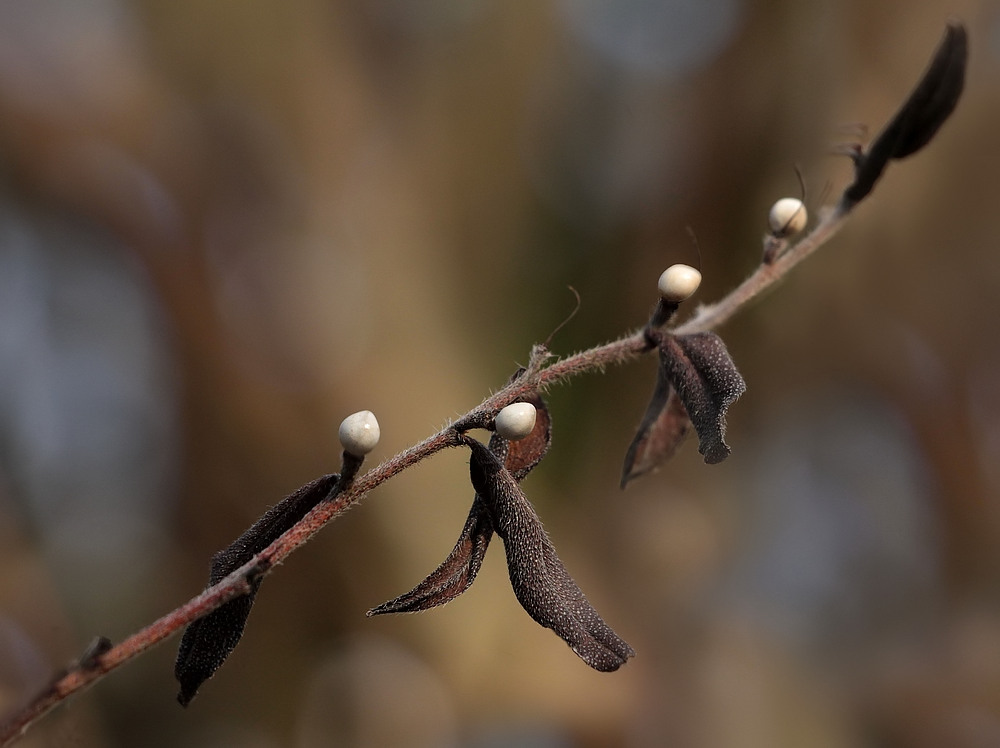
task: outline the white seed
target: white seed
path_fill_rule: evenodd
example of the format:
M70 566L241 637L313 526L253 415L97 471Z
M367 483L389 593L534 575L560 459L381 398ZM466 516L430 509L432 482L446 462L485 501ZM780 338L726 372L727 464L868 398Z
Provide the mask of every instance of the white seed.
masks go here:
M702 275L696 268L683 264L676 264L667 268L661 275L658 282L658 289L661 297L666 301L676 303L686 300L696 292L702 280Z
M345 451L357 457L363 457L375 448L380 438L380 430L378 422L372 411L364 410L355 413L344 419L339 428L339 439Z
M536 408L531 403L521 402L511 404L503 408L497 415L495 419L495 429L499 435L509 440L516 441L524 438L532 432L536 419Z
M778 237L782 237L801 232L807 224L808 216L806 208L800 199L793 198L782 198L773 205L769 214L769 224L772 234Z

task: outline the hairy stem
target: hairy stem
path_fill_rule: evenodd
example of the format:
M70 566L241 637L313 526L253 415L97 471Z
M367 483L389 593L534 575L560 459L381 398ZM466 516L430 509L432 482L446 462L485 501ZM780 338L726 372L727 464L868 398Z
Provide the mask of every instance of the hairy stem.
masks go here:
M537 347L524 374L489 397L445 429L395 455L356 479L350 487L334 497L323 500L294 526L245 565L178 608L118 644L70 665L29 701L0 724L0 746L10 745L32 725L58 704L234 598L250 593L252 582L266 574L314 536L321 528L365 497L373 489L408 468L442 450L459 445L463 431L487 426L501 408L538 390L580 374L603 371L608 365L623 365L653 350L642 330L547 364L545 350ZM791 269L834 236L850 211L839 207L829 212L812 232L768 265L763 263L745 281L717 303L702 307L686 322L675 329L680 334L707 331L720 326L784 277Z
M842 226L850 210L839 207L827 212L809 234L770 263L763 263L742 283L719 302L699 308L694 316L673 331L678 334L685 334L708 331L719 327L785 276L796 265L805 259L835 235Z
M657 348L650 330L661 323L655 313L648 327L614 341L553 362L544 347L535 347L526 371L449 426L380 464L337 493L337 487L288 531L243 566L180 607L115 646L100 638L78 661L53 678L45 688L0 725L0 746L7 746L56 705L173 634L239 596L250 594L260 578L315 535L325 524L355 504L382 483L433 454L461 443L466 430L487 427L501 407L580 373L600 371L612 364L622 365ZM869 194L890 160L904 158L925 146L952 112L963 90L967 53L967 34L962 24L952 22L926 74L894 118L867 151L853 153L856 176L836 207L826 213L810 234L791 247L784 248L784 241L767 243L764 261L745 281L716 304L700 307L690 319L674 329L677 334L705 332L720 326L788 274L790 270L834 236L857 203ZM345 466L346 481L360 465L360 461Z

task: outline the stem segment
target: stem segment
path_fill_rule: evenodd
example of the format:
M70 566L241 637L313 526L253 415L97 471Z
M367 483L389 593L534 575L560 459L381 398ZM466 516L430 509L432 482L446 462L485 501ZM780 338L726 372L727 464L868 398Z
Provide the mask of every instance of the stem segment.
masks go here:
M487 425L499 410L519 398L579 374L604 370L609 365L624 365L652 350L643 330L575 354L546 365L547 352L537 347L527 371L448 427L392 457L355 480L349 488L332 499L324 499L285 534L232 574L145 628L95 656L84 657L53 678L52 682L0 725L0 746L10 745L33 724L64 700L88 686L232 599L250 593L252 580L268 573L327 524L387 480L441 450L460 445L464 431ZM785 276L793 268L836 234L850 211L840 208L830 211L810 234L769 264L764 264L717 304L700 307L693 317L675 329L679 335L716 329Z

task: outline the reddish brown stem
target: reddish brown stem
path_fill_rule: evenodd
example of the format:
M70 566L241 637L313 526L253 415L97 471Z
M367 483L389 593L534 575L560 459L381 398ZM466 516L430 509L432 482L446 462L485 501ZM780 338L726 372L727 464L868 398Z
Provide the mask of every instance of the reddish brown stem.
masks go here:
M526 372L440 432L401 452L356 479L352 485L332 499L322 501L285 534L232 574L180 607L120 643L95 656L82 658L53 679L46 687L0 725L0 746L10 745L32 725L61 702L190 624L215 610L231 599L250 593L252 581L267 573L310 539L323 527L382 483L433 454L460 444L463 431L487 426L498 411L515 400L582 373L601 371L610 365L622 365L652 350L642 330L545 365L548 353L537 347ZM822 221L813 232L770 264L764 265L717 304L704 307L675 331L686 333L709 330L719 326L786 274L789 270L834 235L847 213L833 212Z

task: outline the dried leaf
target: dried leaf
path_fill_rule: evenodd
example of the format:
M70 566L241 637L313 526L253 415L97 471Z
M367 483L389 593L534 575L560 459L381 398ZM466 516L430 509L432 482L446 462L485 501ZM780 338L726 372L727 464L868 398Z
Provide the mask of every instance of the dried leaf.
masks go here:
M181 686L178 700L184 707L193 699L202 683L214 674L240 641L261 580L252 580L250 593L227 602L211 613L195 621L188 626L182 638L175 666L175 676ZM208 586L214 585L248 562L288 530L333 490L339 478L338 474L330 474L308 483L270 509L231 545L213 556Z
M845 191L843 201L850 206L858 203L868 195L891 159L901 159L918 151L929 142L952 113L963 91L968 52L967 32L961 24L951 23L948 27L928 69L907 100L865 153L856 157L855 180Z
M175 677L181 685L177 699L182 706L186 706L193 700L202 684L216 673L240 641L257 592L260 584L258 580L252 584L250 594L229 601L204 617L195 621L188 626L182 638L175 667Z
M476 578L493 533L492 522L478 494L474 499L469 515L454 549L440 566L412 590L369 611L368 616L392 613L417 612L445 604L464 592Z
M493 534L492 522L478 494L474 498L466 523L454 548L442 564L410 591L368 611L367 616L395 613L423 611L449 602L467 590L475 580ZM537 394L523 399L536 407L536 422L531 434L519 441L511 442L494 433L489 444L489 449L520 482L544 457L551 443L551 420L546 404Z
M614 671L635 653L601 618L566 571L534 510L522 492L516 480L491 451L474 440L469 441L472 452L470 474L473 485L490 514L497 533L504 542L512 588L521 605L536 622L550 629L567 642L576 654L593 668L602 671Z
M724 440L726 428L725 417L729 406L745 392L746 386L722 340L713 333L706 332L680 336L664 335L660 347L660 360L663 371L662 375L674 385L699 438L699 451L709 465L720 462L729 455L731 450Z
M666 374L665 368L661 365L658 370L656 388L635 437L628 450L623 467L621 485L623 489L630 481L655 469L671 458L690 431L691 423L684 406Z

